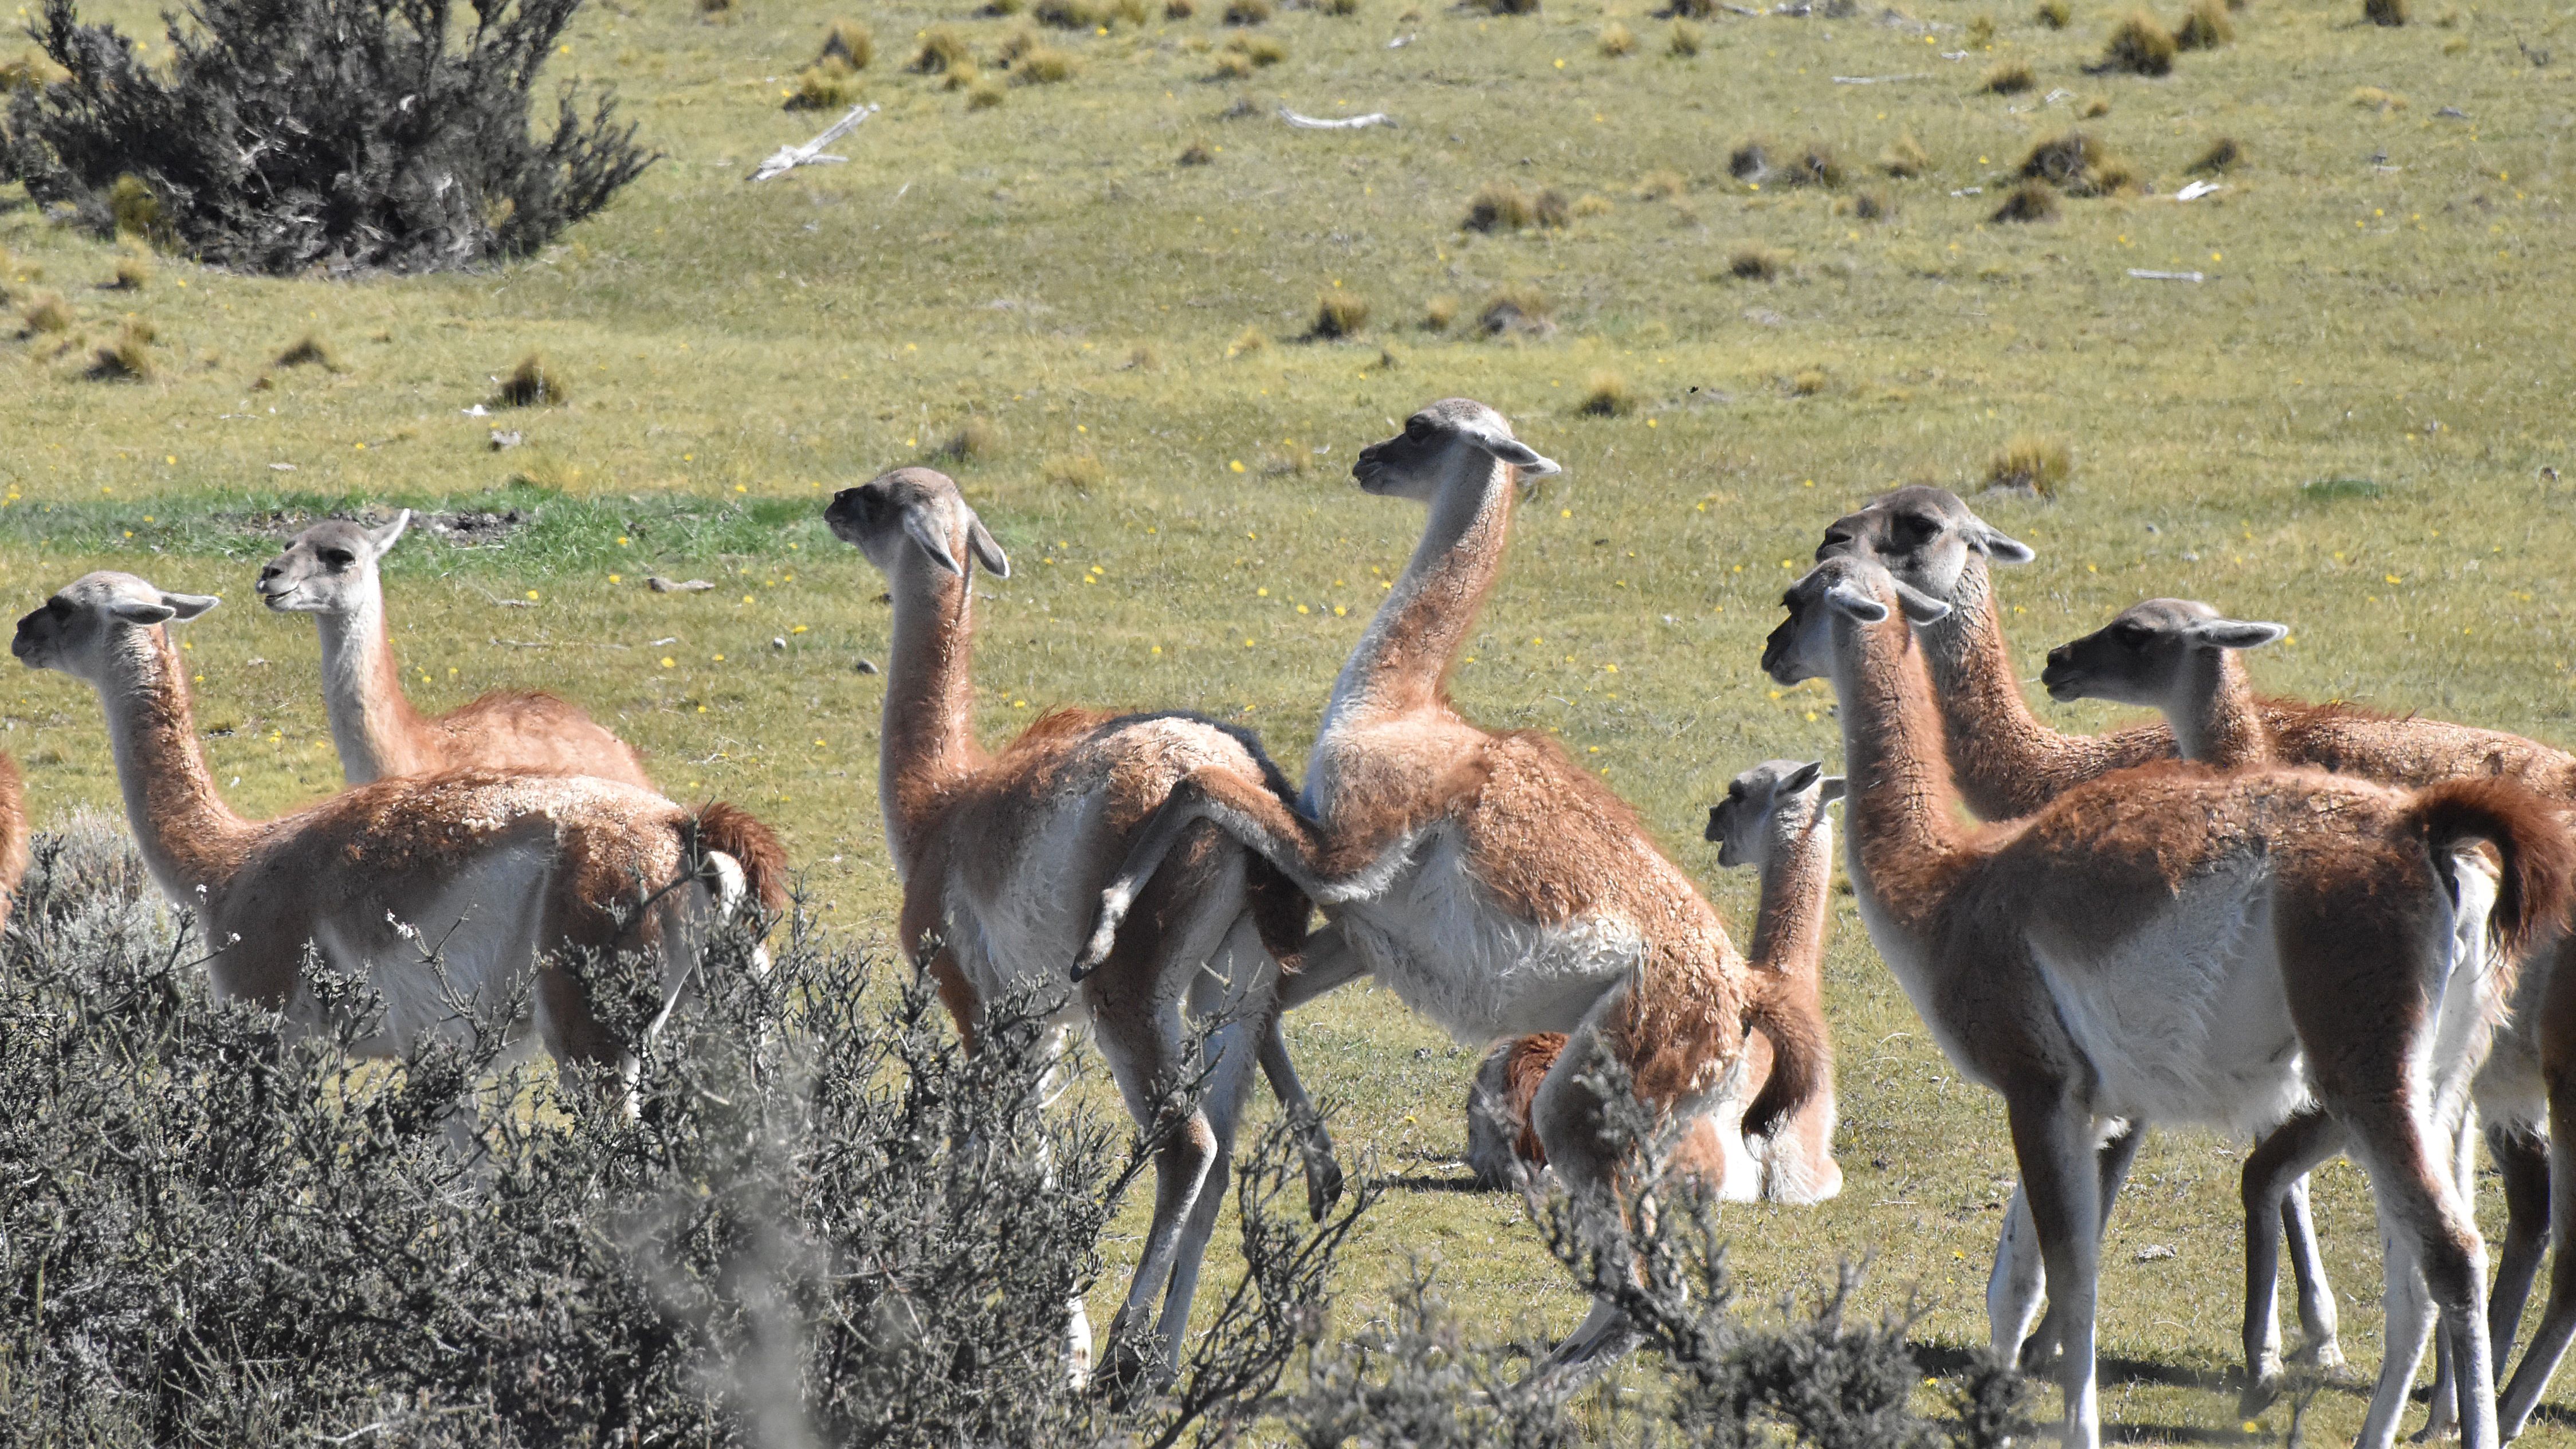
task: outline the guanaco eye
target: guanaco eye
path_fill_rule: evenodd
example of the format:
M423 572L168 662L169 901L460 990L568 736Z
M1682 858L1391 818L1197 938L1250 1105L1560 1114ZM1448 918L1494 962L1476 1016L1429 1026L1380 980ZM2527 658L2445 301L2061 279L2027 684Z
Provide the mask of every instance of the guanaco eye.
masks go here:
M346 550L325 550L320 555L323 562L332 569L344 569L354 564L355 556Z
M2123 624L2113 628L2114 641L2124 648L2133 649L2143 648L2152 637L2151 632L2142 626L2134 624Z

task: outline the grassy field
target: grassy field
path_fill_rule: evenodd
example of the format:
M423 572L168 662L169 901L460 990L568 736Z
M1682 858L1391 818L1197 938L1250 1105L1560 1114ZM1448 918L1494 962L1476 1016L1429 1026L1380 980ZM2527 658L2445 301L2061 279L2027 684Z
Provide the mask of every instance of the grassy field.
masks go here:
M1777 691L1754 667L1778 591L1836 513L1899 481L1976 489L2014 438L2066 449L2073 466L2051 501L1991 493L1976 506L2042 556L2001 581L2024 664L2140 597L2180 594L2296 630L2255 662L2262 686L2576 740L2568 523L2576 236L2568 215L2576 11L2560 0L2418 7L2402 29L2364 24L2359 1L2256 0L2163 79L2089 72L2127 6L2077 0L2061 29L2021 5L1929 0L1850 13L1657 19L1642 0L1563 0L1513 18L1394 0L1226 26L1220 4L1068 31L946 4L598 4L554 60L556 76L615 88L661 161L603 216L527 263L483 275L345 282L243 278L157 257L137 286L110 288L121 254L0 192L10 336L0 342L0 588L23 609L85 570L113 566L231 602L186 632L209 750L236 806L271 813L336 786L307 622L259 611L249 589L274 514L382 504L521 513L525 527L471 547L415 535L390 562L394 625L415 701L440 710L499 685L558 689L642 746L671 794L735 798L778 824L831 920L881 933L894 900L873 781L887 616L878 578L820 527L829 491L909 460L950 467L1014 559L1010 581L982 580L981 700L993 740L1054 703L1188 706L1255 725L1293 776L1332 674L1421 526L1419 511L1353 489L1350 457L1423 400L1464 393L1496 405L1569 473L1523 514L1507 575L1455 687L1477 720L1561 730L1748 930L1751 881L1719 873L1698 827L1728 777L1760 758L1837 752L1823 686ZM1740 1208L1736 1261L1754 1303L1826 1278L1837 1255L1874 1254L1873 1299L1919 1308L1926 1343L1981 1342L1983 1276L2013 1172L1996 1099L1953 1079L1841 900L1827 996L1842 1055L1844 1197L1823 1209ZM1344 1312L1369 1314L1411 1257L1428 1257L1476 1320L1568 1328L1581 1308L1508 1199L1463 1192L1461 1101L1475 1053L1362 987L1303 1012L1291 1037L1349 1152L1400 1184L1363 1232ZM2105 1246L2105 1420L2138 1440L2235 1439L2238 1144L2178 1133L2150 1146ZM96 701L65 676L18 674L0 702L40 817L115 796ZM782 108L836 17L864 21L876 47L851 92L884 108L837 147L850 161L746 186L754 161L830 117ZM2317 1192L2355 1362L2378 1359L2376 1248L2360 1175L2336 1165ZM2049 221L1991 220L2035 144L2078 128L2144 188L2063 200ZM531 351L565 382L560 404L466 416ZM1822 146L1839 185L1731 176L1730 154L1759 137L1776 164ZM1544 299L1553 331L1486 338L1474 322L1500 291ZM906 69L935 26L965 41L980 82ZM148 381L86 375L133 323L150 324ZM1488 186L1527 196L1532 226L1461 227ZM1391 113L1393 129L1295 131L1279 104L1312 114ZM1366 304L1355 336L1304 341L1325 296ZM2222 138L2241 154L2207 198L2171 197ZM2326 1396L2319 1431L2357 1426L2359 1391ZM1020 60L1001 56L1028 33L1066 62ZM714 582L700 593L650 593L649 574ZM2049 714L2077 730L2113 721L2090 705ZM146 5L99 7L158 36ZM310 336L331 364L279 361ZM2531 1442L2576 1443L2560 1413Z

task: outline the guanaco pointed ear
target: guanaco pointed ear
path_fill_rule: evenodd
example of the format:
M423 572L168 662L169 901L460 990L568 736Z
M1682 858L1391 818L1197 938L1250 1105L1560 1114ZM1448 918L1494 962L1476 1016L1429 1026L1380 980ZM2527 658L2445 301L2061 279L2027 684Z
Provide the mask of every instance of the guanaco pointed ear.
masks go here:
M196 619L220 604L220 596L204 596L172 593L164 591L161 596L161 602L171 610L171 616L181 623Z
M1521 470L1523 482L1556 475L1563 471L1558 463L1542 455L1516 439L1479 427L1470 432L1477 444L1493 456Z
M176 616L177 610L165 604L134 601L119 601L110 605L109 614L120 621L141 626L160 625Z
M2276 623L2216 619L2198 622L2192 626L2191 633L2195 641L2223 649L2248 650L2271 644L2285 637L2290 632L2286 626Z
M1828 776L1821 781L1820 792L1820 804L1827 803L1844 798L1847 790L1847 778L1842 776Z
M395 519L381 529L367 532L370 548L376 557L380 558L394 546L404 534L412 516L412 511L406 508L400 511Z
M1968 541L1982 553L1995 561L2007 564L2027 564L2035 559L2035 552L2026 545L2006 535L1979 519L1967 535Z
M1774 798L1802 793L1815 783L1821 774L1822 764L1818 761L1807 763L1781 781L1774 791Z
M1953 611L1950 605L1918 590L1900 580L1893 580L1900 606L1910 623L1918 625L1927 625L1948 617Z
M1833 583L1826 590L1825 601L1834 611L1864 623L1876 624L1885 621L1889 612L1883 603L1846 580Z
M1007 579L1010 575L1010 566L1006 554L985 526L977 518L970 520L968 536L970 547L978 561L998 578Z
M950 541L942 535L933 521L919 508L906 508L903 512L903 529L939 567L962 577L965 571L963 562L954 555Z

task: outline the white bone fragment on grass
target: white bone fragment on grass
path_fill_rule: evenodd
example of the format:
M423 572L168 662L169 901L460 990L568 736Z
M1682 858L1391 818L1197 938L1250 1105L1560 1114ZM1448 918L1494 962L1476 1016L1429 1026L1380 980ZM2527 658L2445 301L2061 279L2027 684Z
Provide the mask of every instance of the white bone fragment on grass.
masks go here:
M1327 130L1349 130L1375 126L1394 127L1397 123L1392 117L1382 112L1374 112L1347 118L1333 119L1312 117L1296 112L1283 104L1278 107L1278 114L1283 121L1295 128Z
M753 182L765 181L802 165L845 163L846 157L824 153L822 148L843 136L880 109L875 102L862 102L854 106L831 126L806 144L783 146L760 164L747 180Z

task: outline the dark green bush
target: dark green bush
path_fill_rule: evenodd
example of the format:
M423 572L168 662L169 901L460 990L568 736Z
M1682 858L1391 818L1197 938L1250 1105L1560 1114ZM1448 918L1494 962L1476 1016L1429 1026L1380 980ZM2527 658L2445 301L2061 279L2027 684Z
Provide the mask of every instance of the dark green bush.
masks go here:
M109 199L121 181L148 194L163 243L213 264L273 273L352 269L441 270L527 254L602 206L651 162L605 97L584 117L569 88L557 93L552 134L532 134L530 111L540 73L582 0L472 0L470 11L438 0L198 0L167 29L172 53L164 65L145 65L132 40L109 25L80 24L72 0L47 0L34 36L68 81L11 93L1 181L14 174L39 202L69 204L104 232L115 222Z

